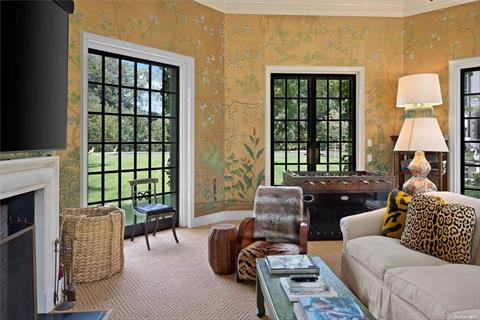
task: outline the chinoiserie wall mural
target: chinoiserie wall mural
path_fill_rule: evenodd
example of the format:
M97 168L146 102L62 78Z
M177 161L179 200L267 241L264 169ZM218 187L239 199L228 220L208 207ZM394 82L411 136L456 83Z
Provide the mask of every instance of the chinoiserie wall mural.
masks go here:
M85 31L195 57L195 81L195 217L225 210L239 210L251 208L257 186L265 183L265 95L266 65L321 66L365 66L365 146L368 138L372 140L372 147L366 147L366 154L372 154L373 161L366 164L369 170L391 172L393 144L389 136L398 134L403 121L403 112L395 107L397 80L401 75L424 72L439 72L444 104L435 108L443 133L448 134L448 60L480 56L480 1L405 18L239 15L224 14L189 0L163 0L159 1L125 0L91 1L77 0L75 11L70 21L68 129L68 146L66 151L57 152L61 158L61 207L78 206L80 202L80 48L81 31ZM0 154L0 159L41 155L41 153Z

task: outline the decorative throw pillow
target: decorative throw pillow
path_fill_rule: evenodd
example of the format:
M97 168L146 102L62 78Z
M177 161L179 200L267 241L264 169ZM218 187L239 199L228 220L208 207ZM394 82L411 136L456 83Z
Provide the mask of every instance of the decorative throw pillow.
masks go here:
M404 192L396 190L390 192L388 197L387 206L382 229L382 234L385 236L400 239L403 231L407 214L408 205L411 200L411 196Z
M469 263L471 256L471 251L472 241L475 225L475 209L470 207L458 204L446 204L442 198L425 195L421 195L412 199L408 209L405 227L401 237L401 244L412 249L431 255L452 263Z

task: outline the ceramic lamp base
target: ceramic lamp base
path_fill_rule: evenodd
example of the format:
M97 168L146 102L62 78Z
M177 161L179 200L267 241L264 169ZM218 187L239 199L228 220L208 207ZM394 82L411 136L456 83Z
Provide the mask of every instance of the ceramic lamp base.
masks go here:
M436 185L431 181L427 177L431 169L430 165L426 159L423 151L416 151L414 159L410 163L408 167L412 175L412 177L404 183L402 190L407 193L411 195L417 195L432 191L436 191L437 189Z

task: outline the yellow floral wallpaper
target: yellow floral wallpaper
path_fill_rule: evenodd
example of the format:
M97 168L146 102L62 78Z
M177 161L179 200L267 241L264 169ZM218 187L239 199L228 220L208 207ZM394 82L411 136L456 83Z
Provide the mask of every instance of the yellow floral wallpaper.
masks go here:
M266 65L364 66L366 71L365 104L366 126L366 139L371 139L374 145L365 149L374 157L367 169L387 172L391 171L393 145L389 135L398 134L403 120L403 112L395 107L397 79L404 74L427 72L439 72L441 80L444 104L436 109L444 134L448 128L448 60L480 55L480 1L406 18L333 17L246 15L226 15L190 0L104 0L100 1L76 0L75 11L70 20L68 129L68 149L58 153L61 158L61 207L79 206L80 200L80 47L81 32L86 31L195 57L196 74L195 83L196 132L195 151L195 215L199 216L224 210L235 210L251 208L256 186L264 183L265 158L265 69ZM27 154L0 154L0 159L38 155Z

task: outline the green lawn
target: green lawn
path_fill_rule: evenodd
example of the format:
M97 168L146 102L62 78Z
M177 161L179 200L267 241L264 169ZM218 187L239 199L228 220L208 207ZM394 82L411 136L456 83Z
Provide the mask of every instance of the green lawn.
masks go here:
M113 173L105 174L105 195L106 205L113 205L118 206L118 202L110 202L108 201L119 198L118 192L118 181L121 174L121 198L131 198L131 190L129 181L134 179L133 172L117 173ZM101 175L88 175L88 202L101 201ZM159 182L157 185L157 193L162 193L162 182L165 178L165 187L164 192L170 192L171 188L170 183L170 178L172 175L171 169L163 170L152 170L152 178L158 178ZM89 173L97 172L101 170L102 165L101 152L94 152L88 154L88 169ZM118 171L118 152L107 152L105 155L105 171ZM121 169L134 169L134 152L122 152ZM149 167L149 157L147 152L137 152L137 168L141 169ZM131 205L131 200L121 202L122 207L126 212L126 219L127 224L131 224L133 217ZM152 167L162 167L162 152L152 152ZM148 171L137 172L137 178L148 178ZM165 163L169 163L169 152L165 152ZM169 195L164 202L171 205L171 199ZM163 201L160 197L158 201Z

